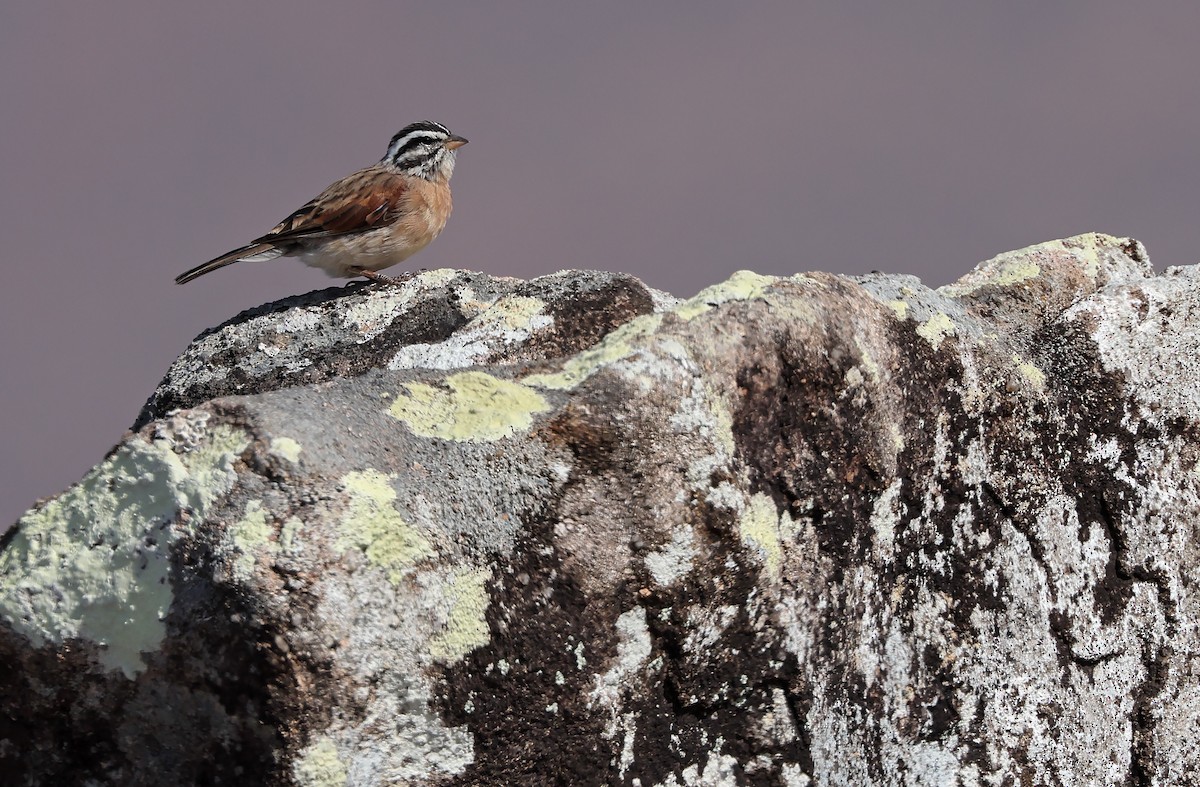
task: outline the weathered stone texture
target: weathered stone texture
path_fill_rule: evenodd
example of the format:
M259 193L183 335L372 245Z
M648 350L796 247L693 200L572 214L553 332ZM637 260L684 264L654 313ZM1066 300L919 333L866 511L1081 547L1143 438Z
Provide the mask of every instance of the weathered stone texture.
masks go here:
M1002 255L936 292L903 275L770 277L743 272L682 302L624 276L575 272L524 282L450 271L427 272L402 287L351 287L312 294L244 314L197 339L173 366L123 443L75 487L27 514L5 538L0 565L0 768L18 784L519 785L1189 785L1200 768L1200 554L1200 271L1189 267L1155 275L1136 241L1091 234Z

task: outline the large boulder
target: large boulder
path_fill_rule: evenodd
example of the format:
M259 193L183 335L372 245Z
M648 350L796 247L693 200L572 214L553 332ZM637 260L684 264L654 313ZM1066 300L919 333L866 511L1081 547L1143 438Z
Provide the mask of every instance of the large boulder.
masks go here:
M0 770L12 784L261 785L1171 785L1195 784L1200 749L1200 270L1184 267L1155 276L1138 242L1091 234L1004 254L938 291L904 275L764 277L745 271L682 302L618 274L568 272L527 282L434 270L398 287L349 285L249 311L198 338L172 367L123 442L76 486L26 514L3 538L0 569Z

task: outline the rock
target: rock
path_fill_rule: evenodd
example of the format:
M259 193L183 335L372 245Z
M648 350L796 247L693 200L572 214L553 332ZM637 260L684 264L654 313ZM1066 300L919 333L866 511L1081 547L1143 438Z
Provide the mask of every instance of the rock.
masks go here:
M1193 592L1200 578L1200 269L1153 271L1137 241L1088 234L1003 255L936 292L903 275L768 277L744 272L681 302L621 275L571 272L526 282L434 270L401 287L354 286L304 296L246 313L197 339L172 367L123 442L76 486L25 515L4 538L0 567L0 765L16 784L459 785L1008 784L1189 785L1200 765L1200 610Z

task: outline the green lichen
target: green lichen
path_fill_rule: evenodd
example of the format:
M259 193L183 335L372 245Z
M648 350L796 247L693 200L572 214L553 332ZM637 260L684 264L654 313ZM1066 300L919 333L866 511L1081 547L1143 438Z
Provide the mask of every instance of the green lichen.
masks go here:
M342 787L347 783L348 773L344 763L340 760L335 743L329 737L322 737L315 743L309 746L293 764L293 775L296 782L301 787Z
M447 376L440 386L418 383L405 383L406 393L400 393L387 412L405 423L413 433L420 436L467 442L495 441L529 429L536 414L548 411L551 405L536 391L522 383L502 379L480 372L464 372Z
M429 646L432 658L443 663L456 662L472 650L486 644L490 637L486 616L489 603L486 585L492 574L487 568L457 574L445 587L444 593L450 605L445 629L431 639Z
M342 520L338 548L342 550L361 549L370 564L386 571L390 582L397 586L419 561L435 557L435 549L423 534L403 519L393 505L397 495L391 484L395 477L373 470L349 473L343 480L343 484L350 497L349 508Z
M570 358L559 372L529 375L522 380L526 385L555 390L569 390L574 389L602 367L630 357L645 345L647 341L658 329L662 320L662 314L652 314L636 317L610 333L598 344Z
M37 646L79 638L99 645L98 661L107 669L119 669L131 679L146 667L141 653L156 651L166 633L164 621L173 599L169 577L171 544L190 529L180 521L180 510L188 510L192 522L204 520L215 501L228 492L237 479L232 464L250 442L246 433L220 425L197 443L191 452L176 454L165 439L149 443L137 438L129 440L71 489L20 519L10 545L0 555L0 617Z

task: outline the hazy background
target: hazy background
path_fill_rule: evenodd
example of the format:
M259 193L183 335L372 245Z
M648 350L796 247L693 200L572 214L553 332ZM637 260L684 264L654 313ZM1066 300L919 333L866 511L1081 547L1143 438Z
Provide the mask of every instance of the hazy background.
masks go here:
M170 362L194 335L250 306L335 283L293 259L230 268L181 288L172 276L262 233L333 180L380 157L391 134L410 121L435 118L469 139L454 178L455 214L442 238L413 261L421 267L465 267L524 278L572 267L630 271L658 287L686 296L742 267L776 275L808 270L905 272L940 286L998 252L1093 229L1138 237L1159 267L1196 262L1200 172L1200 6L1114 2L867 2L750 4L682 2L527 3L263 2L8 2L0 6L0 418L3 425L0 529L35 500L72 484L118 440Z

